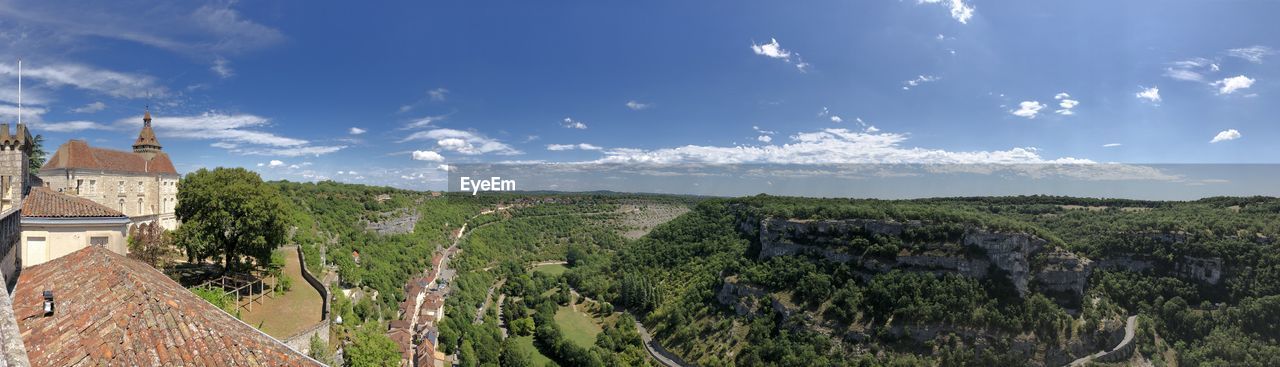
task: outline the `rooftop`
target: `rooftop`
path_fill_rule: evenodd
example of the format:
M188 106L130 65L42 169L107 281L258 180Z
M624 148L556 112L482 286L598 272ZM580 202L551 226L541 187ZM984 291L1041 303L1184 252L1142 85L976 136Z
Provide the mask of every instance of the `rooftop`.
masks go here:
M22 216L27 217L52 218L83 218L87 217L110 218L127 218L125 215L104 205L99 204L91 200L57 192L47 187L33 187L22 203Z
M83 140L73 139L61 145L40 170L59 169L89 169L122 172L156 174L178 174L172 162L164 152L155 152L154 158L148 159L144 154L101 148L93 147Z
M293 350L203 300L150 266L96 246L91 246L54 260L22 270L13 294L13 308L31 364L35 366L113 365L289 365L316 366L320 364ZM55 308L52 316L44 316L42 293L45 289L54 292Z

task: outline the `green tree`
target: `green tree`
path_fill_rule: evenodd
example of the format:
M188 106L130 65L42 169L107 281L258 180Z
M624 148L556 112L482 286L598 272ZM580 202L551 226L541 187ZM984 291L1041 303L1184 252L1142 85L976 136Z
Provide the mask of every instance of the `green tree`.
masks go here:
M219 255L223 256L224 270L228 271L238 264L241 256L253 258L258 266L267 264L273 250L283 242L286 232L282 215L284 207L283 199L275 187L265 184L257 173L241 168L219 168L212 170L202 169L188 174L179 184L178 203L174 211L183 224L179 232L183 246L188 249L189 256L205 257Z
M377 331L377 327L371 326L377 323L364 326L353 338L351 345L345 349L345 356L350 366L355 367L369 366L375 367L398 365L401 359L401 355L395 342L385 335Z
M501 365L505 367L529 367L533 366L532 356L528 351L521 348L514 343L512 339L506 339L503 343L501 361Z
M150 222L130 227L127 242L129 250L129 256L148 264L155 268L160 269L166 266L169 256L174 253L172 243L173 243L171 233L159 226L157 222Z
M477 355L469 339L464 339L461 344L459 354L459 364L464 367L475 367L479 364Z
M317 334L314 334L311 338L309 346L309 351L308 355L312 358L326 364L332 364L332 354L327 343Z
M32 146L32 150L29 156L28 161L29 170L33 173L38 172L45 162L46 153L43 148L44 137L40 134L36 134L31 141Z

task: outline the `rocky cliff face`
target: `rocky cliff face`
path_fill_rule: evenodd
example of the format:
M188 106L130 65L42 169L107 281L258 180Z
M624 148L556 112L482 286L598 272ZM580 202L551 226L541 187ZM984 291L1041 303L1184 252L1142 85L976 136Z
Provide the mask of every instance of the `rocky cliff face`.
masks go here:
M954 273L982 279L990 275L988 270L995 268L1006 274L1019 293L1024 296L1034 289L1078 297L1082 296L1092 271L1098 269L1143 272L1169 268L1172 276L1213 284L1220 282L1224 272L1222 260L1217 258L1183 257L1161 268L1159 261L1138 255L1122 255L1096 260L1083 257L1066 250L1051 246L1046 240L1027 233L1005 232L975 227L967 228L958 241L961 248L978 251L956 251L955 247L940 243L909 244L926 250L924 254L899 254L890 258L865 256L862 249L851 248L850 241L860 236L901 237L905 231L922 227L923 222L862 219L828 220L800 220L777 218L767 218L759 220L749 219L739 223L739 228L749 234L757 235L760 246L758 258L762 260L775 256L808 255L821 257L829 261L845 263L854 262L871 272L887 272L894 269L940 273ZM1186 241L1189 237L1184 233L1143 232L1134 234L1159 241Z
M855 262L869 270L883 273L893 269L938 272L950 272L983 279L992 265L1008 274L1011 281L1021 294L1027 294L1033 275L1030 259L1045 248L1048 242L1035 236L1022 233L1005 233L976 228L966 230L959 245L980 250L973 252L933 252L929 254L903 254L890 259L865 257L860 253L849 253L849 240L855 236L877 236L900 237L905 230L922 226L919 221L905 222L859 219L837 220L792 220L768 217L755 225L742 225L743 229L758 230L760 247L759 259L800 254L816 255L834 262ZM1087 274L1068 276L1067 272L1087 270L1073 264L1057 268L1046 276L1052 277L1055 284L1068 284L1067 288L1082 289ZM931 249L945 248L944 244L924 244L923 248ZM1065 252L1058 257L1066 259L1073 255Z

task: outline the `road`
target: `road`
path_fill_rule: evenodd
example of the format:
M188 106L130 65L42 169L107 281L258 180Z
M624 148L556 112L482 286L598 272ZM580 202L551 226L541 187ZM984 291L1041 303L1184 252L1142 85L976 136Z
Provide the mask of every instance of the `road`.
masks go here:
M1067 365L1072 367L1079 366L1083 366L1094 359L1102 356L1112 351L1120 349L1130 343L1136 335L1136 315L1127 317L1125 329L1125 335L1121 342L1109 350L1100 351L1096 353L1080 358Z
M642 339L643 345L650 356L661 364L668 367L684 367L684 365L677 361L679 357L673 356L668 356L668 352L653 340L651 336L641 322L636 321L635 326Z
M506 279L498 279L488 290L485 299L484 303L477 309L475 317L473 320L473 324L479 324L483 318L484 313L488 306L490 305L493 294L496 290L501 288Z

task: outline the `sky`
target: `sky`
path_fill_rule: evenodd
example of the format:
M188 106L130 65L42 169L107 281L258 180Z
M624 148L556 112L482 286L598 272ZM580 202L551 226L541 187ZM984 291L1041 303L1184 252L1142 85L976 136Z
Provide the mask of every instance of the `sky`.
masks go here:
M374 6L340 2L150 2L129 0L97 3L0 0L0 121L17 121L17 60L23 60L23 121L45 138L49 153L69 139L84 139L96 146L127 150L137 134L144 108L150 108L158 137L181 173L221 166L254 169L268 179L327 180L420 189L443 188L447 165L499 162L824 164L829 163L1118 163L1149 164L1278 163L1280 51L1280 1L992 1L988 0L728 1L399 2Z

